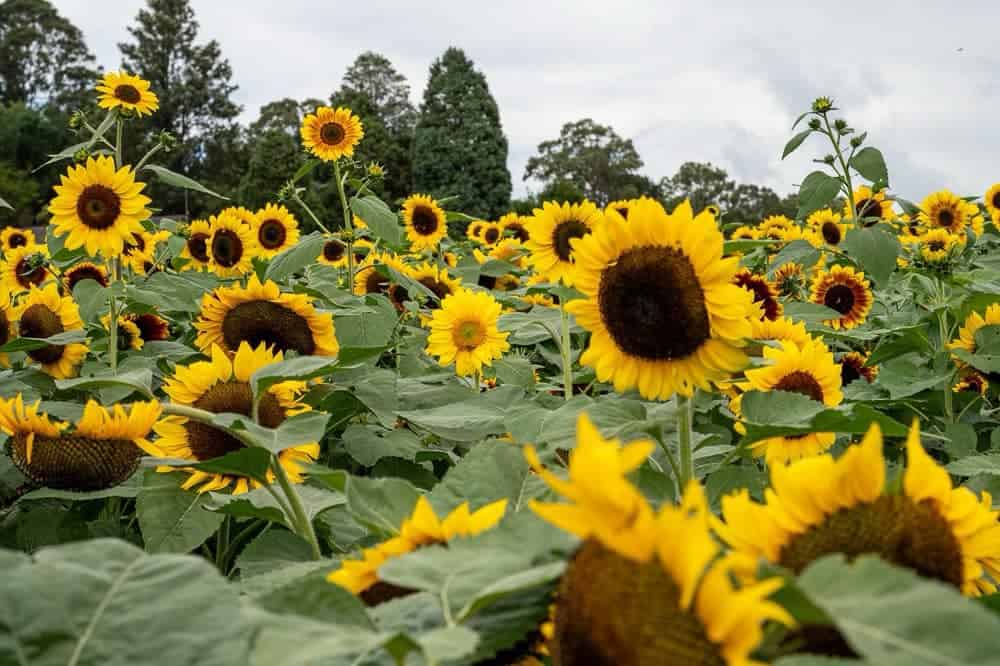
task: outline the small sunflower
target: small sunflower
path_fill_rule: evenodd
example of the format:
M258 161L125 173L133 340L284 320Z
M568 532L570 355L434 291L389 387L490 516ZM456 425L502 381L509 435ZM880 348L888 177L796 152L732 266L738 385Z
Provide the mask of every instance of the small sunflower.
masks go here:
M234 216L240 220L245 225L250 228L254 227L256 223L256 215L254 212L243 206L230 206L221 210L219 215L227 215Z
M390 252L381 253L377 252L370 252L361 263L357 265L354 282L354 291L355 295L376 294L388 294L393 285L391 278L382 274L378 269L379 265L387 266L400 273L407 274L408 268L398 256Z
M333 108L320 105L315 113L306 115L300 129L301 138L306 149L323 161L334 161L344 156L349 157L353 156L355 147L365 134L361 120L348 109L343 107Z
M76 491L89 491L105 489L120 484L137 470L142 454L141 447L149 442L145 440L162 409L157 402L134 403L128 411L118 403L111 411L92 400L88 401L78 422L74 424L52 419L40 409L40 400L26 406L20 393L13 398L0 400L0 429L10 437L7 446L14 464L26 476L39 486Z
M994 224L1000 224L1000 183L996 183L987 190L984 196L984 201L986 209L990 215Z
M574 249L571 241L588 235L604 221L604 215L594 204L587 202L577 204L545 202L541 209L534 209L534 216L526 224L530 238L526 245L530 253L528 260L536 272L540 273L553 283L562 280L566 285L572 285L573 277Z
M170 335L170 325L167 320L152 312L139 314L133 313L125 314L125 319L133 324L137 327L140 336L144 342L164 341L169 339Z
M141 332L136 323L128 319L124 316L119 316L117 322L117 346L119 351L136 350L141 350L144 344ZM105 330L110 332L110 315L104 315L101 320Z
M784 234L790 230L796 227L794 221L783 215L773 215L764 219L758 226L758 238L765 239L782 240Z
M330 237L325 242L317 258L319 263L335 267L344 267L348 265L347 244L336 238Z
M841 372L842 385L845 386L859 379L863 379L868 383L872 383L878 375L879 367L868 365L868 361L871 354L853 351L842 355L839 361Z
M0 253L5 253L18 248L37 245L34 234L30 229L23 229L15 227L6 227L0 231Z
M282 353L293 351L300 355L335 356L339 351L332 314L318 311L305 294L282 293L278 285L270 280L262 283L254 273L245 287L238 284L227 287L220 287L203 297L200 315L193 325L198 332L195 343L200 350L207 353L217 346L227 353L234 353L246 342L254 348L264 343L271 351Z
M491 366L493 360L500 358L511 347L507 340L509 332L499 332L497 325L501 312L501 306L490 294L461 289L443 299L439 309L434 311L429 326L427 353L436 357L442 367L454 363L458 376L466 376L481 372L483 365Z
M488 223L483 220L474 220L467 225L466 230L466 237L470 240L477 243L482 242L481 234L485 227Z
M864 274L850 267L836 265L827 270L820 271L813 280L811 289L810 300L814 303L826 306L840 313L840 318L823 321L824 324L838 330L854 328L864 322L873 304L873 298L869 282L864 278Z
M778 343L785 342L791 342L801 347L810 344L819 342L808 333L804 322L796 322L787 317L780 317L774 320L762 319L751 320L751 331L749 337L755 340L774 342Z
M378 580L378 569L387 561L426 546L436 544L447 544L457 538L473 536L492 528L503 518L507 503L506 499L490 503L472 513L467 502L456 508L443 519L439 519L430 503L425 496L420 496L410 516L403 521L396 536L363 551L361 560L343 560L340 568L330 573L327 580L344 588L361 598L368 606L374 606L384 601L404 596L411 591Z
M838 460L822 455L783 466L771 466L771 488L766 491L764 505L752 500L745 489L722 499L723 522L717 522L717 534L734 549L733 562L743 561L742 569L755 570L760 558L800 574L812 561L834 552L853 558L872 553L893 564L911 569L921 575L953 585L967 595L975 596L996 589L986 574L996 580L1000 573L1000 523L988 492L979 497L965 487L953 488L949 473L932 459L921 446L918 423L914 423L906 442L907 461L900 492L887 491L882 435L878 425L873 423L861 443L850 447Z
M948 190L941 190L926 197L921 204L918 218L921 224L931 229L942 229L957 235L964 235L967 227L971 227L978 236L983 234L983 219L976 205L964 200Z
M297 221L285 206L268 203L265 207L257 211L254 216L253 228L257 245L260 249L261 256L272 257L296 245L299 239L299 230Z
M953 392L974 392L981 396L985 396L989 389L989 381L984 375L972 369L965 371L961 376L958 382L953 385Z
M254 270L252 260L259 250L252 230L233 213L222 212L217 216L210 216L210 235L206 242L206 247L209 257L209 269L220 277L240 277Z
M503 237L503 231L499 224L494 222L483 221L477 239L485 245L490 246L496 245Z
M887 199L885 191L873 192L868 186L860 186L853 193L852 199L854 206L854 212L849 202L845 202L844 211L844 217L851 218L856 210L856 218L862 221L863 226L870 226L879 222L886 222L891 221L896 217L893 208L893 200Z
M501 228L504 235L514 239L520 243L524 243L529 240L530 235L525 224L525 220L518 214L514 212L510 212L500 218L497 223Z
M177 366L162 388L174 403L191 406L211 412L251 415L253 396L249 381L254 372L263 367L283 360L283 354L270 351L263 343L253 349L243 341L231 359L221 347L212 346L211 361L201 361L185 366ZM230 434L211 426L182 417L172 415L161 418L153 427L159 438L153 443L140 443L141 448L151 456L183 459L200 462L216 458L243 448L244 444ZM276 429L287 417L311 410L297 398L306 388L306 382L286 381L271 386L259 401L258 416L261 426ZM191 474L182 487L186 489L198 486L198 492L215 491L234 485L234 495L262 485L258 481L233 474L218 474L189 469ZM300 484L303 479L303 466L315 460L319 453L319 443L311 442L280 451L279 461L291 481ZM173 467L160 467L157 471L166 472L178 471ZM273 472L269 470L266 478L273 482Z
M805 270L802 264L794 262L786 262L774 271L774 277L772 282L780 295L791 298L799 299L805 295L808 291L808 281L805 274Z
M200 270L208 270L211 260L209 252L209 243L212 233L211 223L204 220L193 220L185 231L186 240L185 245L180 254L180 258L189 260L185 267Z
M667 399L675 393L690 395L696 387L708 389L710 383L742 368L748 360L740 348L751 332L750 318L757 309L749 292L732 283L740 264L738 257L722 258L723 238L712 216L705 211L694 217L689 202L682 203L669 215L656 202L637 201L627 222L614 217L575 244L576 266L574 284L585 296L566 305L579 324L593 334L580 362L595 369L598 381L612 381L619 393L636 387L645 399Z
M919 237L917 241L921 258L928 264L940 264L948 262L954 255L960 253L966 244L966 234L956 235L942 228L936 228Z
M436 296L437 300L430 299L424 304L431 309L438 309L442 300L461 289L461 279L452 277L448 273L446 269L437 266L430 262L426 262L412 269L410 277L424 286Z
M978 345L976 339L977 332L984 327L1000 325L1000 303L995 303L988 306L983 315L973 311L966 319L959 331L959 337L951 341L948 345L949 349L956 350L963 350L971 354L976 354ZM960 359L952 355L959 367L965 368L966 364ZM1000 375L994 376L995 373L990 373L986 376L992 380L1000 379Z
M107 287L109 284L108 273L105 267L91 262L84 261L76 264L66 270L63 274L63 283L69 293L72 293L74 287L82 281L88 279L93 280L103 287Z
M48 248L42 244L33 246L23 246L5 253L3 261L0 261L0 281L10 292L15 293L35 288L45 282L50 275L46 267L49 256Z
M19 337L46 338L71 330L83 329L84 325L80 318L78 306L71 296L60 296L58 286L52 283L42 288L32 289L17 307L16 313ZM66 345L50 345L25 352L30 361L39 364L43 371L55 378L62 379L75 376L79 367L88 351L88 346L80 343L71 343Z
M827 245L836 247L843 241L850 226L841 222L841 216L830 209L823 209L813 213L807 218L807 223L813 231L819 234Z
M170 237L170 232L163 230L152 232L145 231L133 233L131 238L125 243L122 255L123 264L131 269L136 275L143 275L149 272L151 268L155 266L157 257L156 246Z
M775 320L783 314L783 306L779 299L775 284L767 280L766 276L752 273L744 268L737 271L733 279L733 283L747 291L753 296L753 301L761 308L761 317L770 320Z
M114 160L109 156L89 157L84 165L70 166L66 175L61 176L61 184L54 187L56 195L47 208L52 215L51 224L56 235L66 235L65 246L72 250L83 246L89 255L95 256L99 253L108 258L119 256L134 233L143 232L141 222L149 218L150 212L146 207L151 200L141 193L146 184L136 181L130 166L124 166L116 171Z
M403 206L403 219L407 237L410 241L412 250L416 252L435 249L447 232L447 223L446 216L443 210L433 198L427 195L413 194L405 200Z
M106 73L99 82L96 89L100 94L98 100L99 107L105 109L112 109L117 108L127 111L134 112L137 116L149 115L158 110L159 106L157 95L150 90L150 83L140 77L120 71Z
M732 231L730 235L730 240L756 240L760 238L760 234L758 230L752 227L745 225L741 225Z

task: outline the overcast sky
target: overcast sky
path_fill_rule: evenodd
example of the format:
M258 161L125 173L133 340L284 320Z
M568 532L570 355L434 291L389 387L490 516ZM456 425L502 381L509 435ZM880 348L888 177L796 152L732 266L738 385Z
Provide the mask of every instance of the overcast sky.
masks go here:
M633 139L652 178L671 175L683 161L710 161L724 167L739 181L765 184L782 193L790 191L827 148L813 138L795 159L779 160L794 117L821 93L834 97L853 126L869 130L870 140L886 154L893 188L902 197L918 200L934 189L945 187L980 196L1000 175L1000 2L986 0L973 2L724 2L541 0L395 2L378 0L192 0L204 39L217 39L232 66L245 122L254 119L261 104L284 97L326 97L338 87L346 67L365 49L385 54L409 80L414 103L420 102L430 62L451 45L462 47L486 76L499 107L510 146L509 164L516 194L524 192L523 165L540 141L557 136L563 123L588 116ZM106 69L121 64L117 46L144 0L55 0L56 7L83 30L88 43Z

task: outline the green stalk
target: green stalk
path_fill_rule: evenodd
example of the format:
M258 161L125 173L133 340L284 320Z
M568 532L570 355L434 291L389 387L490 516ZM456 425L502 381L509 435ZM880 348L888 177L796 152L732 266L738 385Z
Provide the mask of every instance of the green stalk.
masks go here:
M109 292L109 310L110 314L109 337L109 361L112 374L117 374L118 356L118 326L117 322L118 314L118 305L117 300L114 294L113 286L122 280L120 256L111 258L112 272L112 280L111 284L112 288Z
M826 133L832 144L837 157L842 167L844 174L844 178L847 189L847 199L849 203L851 212L851 224L856 227L858 223L857 214L854 199L854 192L848 164L845 162L839 141L835 140L833 130L829 122L828 116L825 112L822 116L826 129Z
M694 478L692 440L692 398L677 393L676 399L677 409L677 422L679 453L679 462L678 493L682 495L689 481Z
M116 168L121 169L123 165L123 133L124 121L119 117L116 121L116 131L115 158Z
M560 350L562 361L564 394L564 398L567 402L572 398L573 388L572 363L572 352L569 322L569 316L562 299L560 299L561 330L560 343Z
M290 483L277 455L273 453L271 467L293 512L292 518L296 526L296 530L299 535L309 542L314 560L322 559L322 552L314 529L311 521L306 513L300 497L293 484Z
M348 270L348 289L352 294L354 290L354 267L353 244L353 228L351 212L347 201L344 184L344 178L342 177L339 160L334 161L334 170L337 187L343 211L344 221L344 228L346 232L347 238Z
M941 306L937 313L941 350L947 350L948 340L947 310ZM943 390L944 405L945 415L948 423L954 423L954 413L952 389L951 382L946 380Z

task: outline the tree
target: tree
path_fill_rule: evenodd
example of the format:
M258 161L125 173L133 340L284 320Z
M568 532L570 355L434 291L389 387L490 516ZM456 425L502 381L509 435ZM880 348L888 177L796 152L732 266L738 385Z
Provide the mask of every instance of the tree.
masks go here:
M783 214L794 218L797 206L797 197L781 197L770 188L753 184L738 184L730 179L726 171L709 163L684 162L673 177L664 177L660 182L660 194L667 207L671 209L686 198L697 212L709 204L719 205L724 212L726 222L755 223L770 215Z
M34 109L43 106L69 111L92 100L97 74L93 56L87 48L81 31L45 0L7 0L0 3L0 103L22 102Z
M535 179L542 182L547 190L560 182L573 184L587 198L601 205L617 199L627 199L655 193L655 184L637 172L644 165L632 141L619 136L610 126L601 125L588 118L563 125L558 139L542 142L538 147L538 154L530 158L526 165L524 179Z
M505 213L510 204L511 180L507 166L508 144L501 125L497 104L491 94L485 77L459 48L450 48L430 67L430 74L414 135L413 158L414 189L440 198L455 196L446 206L477 217L494 218Z

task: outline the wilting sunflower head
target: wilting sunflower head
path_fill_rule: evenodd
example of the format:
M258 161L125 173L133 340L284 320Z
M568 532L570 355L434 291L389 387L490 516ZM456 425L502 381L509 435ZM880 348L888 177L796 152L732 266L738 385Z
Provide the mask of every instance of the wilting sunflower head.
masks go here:
M836 265L827 270L822 270L817 274L812 283L810 298L811 302L827 306L841 314L839 318L824 321L824 324L835 329L851 329L863 323L867 317L873 303L873 297L868 280L865 279L864 274L851 267Z
M896 216L893 207L893 201L887 198L885 191L874 192L868 186L859 186L853 193L853 210L850 202L845 202L843 217L850 218L854 217L853 213L856 212L856 218L862 221L863 226L871 226L880 222L892 221Z
M697 386L708 390L710 383L744 367L747 360L740 348L750 335L750 317L758 311L749 292L732 283L740 262L737 257L723 258L723 237L709 213L694 216L689 203L682 203L669 215L656 202L641 200L632 207L628 223L612 218L575 244L576 268L573 282L586 298L571 301L566 308L576 316L576 322L592 333L588 348L581 357L581 363L596 369L598 381L612 381L618 393L634 388L646 399L666 399L678 392L689 396Z
M364 549L361 560L343 560L339 569L329 573L327 580L338 585L359 596L369 605L373 606L384 601L406 595L412 591L379 581L378 568L387 561L431 544L447 544L455 538L473 536L494 527L503 517L506 507L506 500L500 500L484 506L474 512L470 512L468 503L463 503L441 521L425 496L420 496L411 515L402 522L397 535L373 547Z
M218 345L211 348L211 361L201 361L188 365L178 365L164 385L164 391L175 403L194 407L214 413L233 413L251 417L253 399L250 378L260 368L283 360L283 355L272 351L263 343L253 349L244 341L231 358ZM184 459L199 462L216 458L244 448L243 442L223 430L182 417L170 415L160 419L153 428L159 437L154 443L139 444L150 456ZM276 429L287 417L310 410L298 397L307 388L304 381L287 381L272 385L260 399L257 412L260 425ZM189 469L190 475L183 485L185 489L198 486L198 492L217 490L233 485L235 495L261 485L258 481L232 474L215 474ZM319 443L311 442L283 450L279 455L279 461L291 481L297 483L303 481L303 466L315 460L319 453ZM160 467L157 471L166 472L178 471L176 467ZM269 471L267 478L273 482L273 473Z
M761 318L775 320L783 314L783 306L778 297L777 289L773 283L767 279L765 275L755 274L742 267L734 276L733 283L749 292L752 296L753 300L760 308Z
M921 259L926 263L932 265L946 264L964 249L967 240L964 231L954 234L943 228L934 228L918 238L917 243Z
M32 289L16 308L15 315L17 319L17 332L20 337L47 338L64 332L84 328L77 305L71 296L60 296L58 285L51 283L42 288ZM74 377L88 350L85 344L71 343L66 345L49 345L26 352L29 362L39 365L44 372L57 379Z
M87 159L86 164L69 167L66 175L61 176L61 184L54 187L56 194L47 208L52 215L51 224L56 235L66 235L65 246L70 249L84 248L89 255L95 256L99 253L108 258L120 255L133 233L143 232L141 223L151 215L146 206L152 201L141 193L146 184L136 181L130 166L124 166L116 170L114 160L106 155Z
M66 270L63 274L63 283L70 294L78 283L88 279L93 280L103 287L107 287L109 283L108 278L108 273L105 267L91 262L79 262Z
M779 295L800 300L808 291L808 281L806 277L805 270L802 264L794 262L788 262L783 264L774 271L774 276L773 283Z
M268 203L265 207L257 211L254 215L252 226L256 243L260 250L261 256L272 257L297 244L299 239L299 230L297 221L285 206Z
M604 214L593 203L585 202L576 204L545 202L541 208L534 210L534 216L527 221L526 226L529 236L526 247L530 253L528 259L534 270L553 282L563 281L566 285L572 285L573 277L574 251L573 240L585 237L595 229L600 227L604 220Z
M512 238L520 243L524 243L531 237L525 225L526 221L517 212L510 212L501 217L497 222L501 228L504 236Z
M403 206L403 219L407 237L410 241L412 250L416 252L435 249L447 232L447 220L444 212L435 199L427 195L419 194L413 194L405 200Z
M160 415L161 408L157 402L134 403L128 411L120 404L109 410L92 400L87 403L78 422L74 424L53 420L40 410L40 401L25 406L22 395L9 399L0 399L0 429L10 437L7 446L14 463L22 473L38 485L66 490L83 491L98 490L118 485L134 473L142 455L140 445L144 444L153 424Z
M643 495L625 476L646 461L655 446L650 440L635 441L623 446L617 439L605 440L586 414L581 414L577 419L576 445L569 453L568 480L563 480L543 467L534 448L526 446L525 455L533 470L557 493L571 503L544 503L533 499L529 506L541 517L554 525L583 539L595 539L605 547L633 560L646 561L652 558L655 546L654 513Z
M348 109L343 107L333 108L321 105L314 113L306 115L300 128L300 132L304 147L321 160L326 161L334 161L344 156L352 157L356 146L364 136L362 121Z
M221 211L218 216L210 216L210 234L206 242L206 248L209 258L208 268L220 277L238 277L253 271L252 260L260 251L255 239L253 230L233 212Z
M838 214L830 209L823 209L813 213L807 218L807 223L812 230L822 237L824 243L830 246L838 246L844 239L849 228L849 225L841 223L842 217Z
M5 253L18 248L37 245L33 231L29 229L23 229L15 227L6 227L0 231L0 252Z
M456 375L469 376L481 372L483 366L491 366L493 361L511 348L507 340L510 332L500 332L497 328L502 306L488 293L460 289L441 300L440 307L434 311L428 326L430 331L426 351L429 355L437 357L439 364L445 366L455 363Z
M339 239L331 236L327 238L317 258L319 263L335 267L344 267L348 265L347 245Z
M428 261L410 270L410 277L424 286L435 295L436 299L428 299L425 304L429 309L436 309L440 307L440 301L459 290L461 286L461 278L450 277L447 270Z
M0 283L12 293L16 293L37 287L45 282L50 276L47 266L49 257L48 248L42 244L32 246L24 246L4 252L4 260L0 264Z
M863 352L852 351L842 355L839 362L841 369L841 375L842 385L845 386L859 379L863 379L868 383L872 383L878 375L879 369L877 365L871 366L867 364L871 355L869 352L861 353Z
M196 346L206 354L216 346L228 353L233 353L246 343L255 348L263 344L277 353L294 352L299 355L314 355L335 356L339 350L331 313L317 311L306 294L282 293L278 285L269 280L262 283L254 273L243 288L238 284L219 288L203 297L200 315L194 325L197 331Z
M117 346L119 351L134 350L138 350L142 349L144 342L140 330L135 322L124 316L119 316L117 322ZM110 315L104 315L101 320L105 330L110 332Z
M974 392L981 396L985 396L989 389L989 382L986 376L974 370L966 369L962 374L958 382L953 385L953 392L957 393L964 392Z
M953 234L964 236L967 227L971 227L978 236L983 234L983 219L980 213L978 206L965 200L948 190L941 190L927 196L921 203L918 218L921 224L931 229L942 229Z
M185 266L186 269L207 270L211 260L209 250L209 243L212 233L211 223L204 220L194 220L188 226L184 234L186 238L186 243L180 254L180 258L190 260Z
M151 91L149 82L137 76L129 74L123 71L105 73L95 89L99 92L98 103L99 107L105 109L112 109L116 108L130 112L134 112L137 116L149 115L158 110L159 106L157 95Z
M995 224L1000 224L1000 183L996 183L987 190L984 196L984 204L991 218Z

